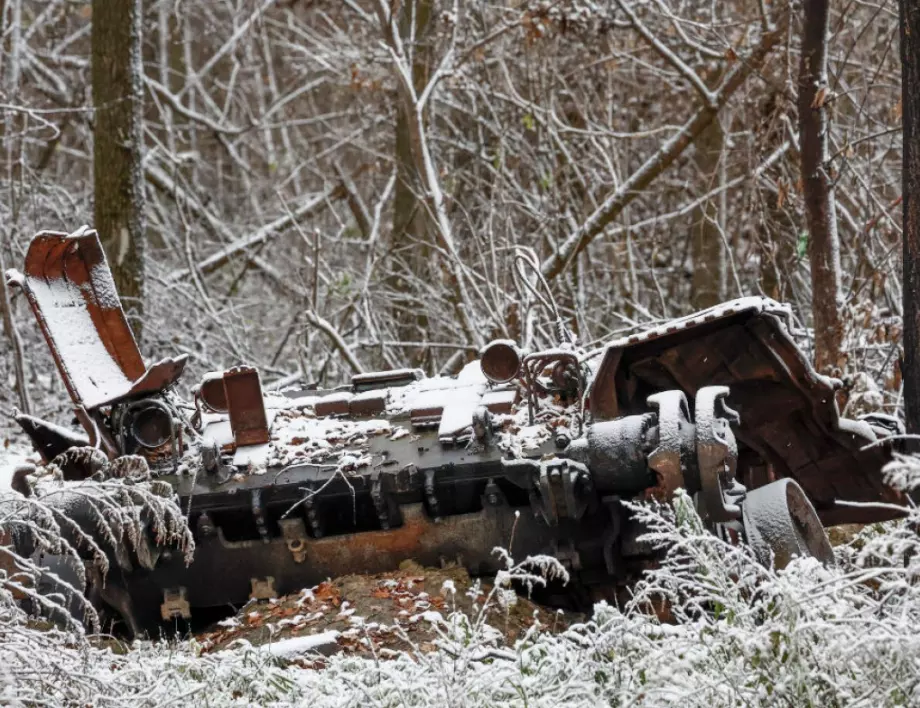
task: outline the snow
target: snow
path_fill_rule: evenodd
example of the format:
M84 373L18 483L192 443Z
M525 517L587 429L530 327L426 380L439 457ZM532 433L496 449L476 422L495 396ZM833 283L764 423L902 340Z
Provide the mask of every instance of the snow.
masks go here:
M269 458L270 446L267 442L266 444L243 446L237 447L234 455L232 465L243 468L261 466L265 466Z
M283 445L295 445L297 440L304 440L310 443L317 444L339 439L349 440L374 434L391 433L392 427L390 421L382 419L357 420L328 417L313 417L305 414L297 416L280 418L272 432L273 438Z
M122 395L130 389L131 383L117 363L108 352L97 331L83 299L83 294L77 285L62 279L50 281L28 277L27 282L33 297L39 302L45 322L67 370L68 375L83 403L90 408Z
M335 644L340 634L337 630L330 630L319 634L294 637L263 645L263 649L267 651L274 656L284 657L318 651L323 648Z
M27 462L29 460L37 460L38 456L31 447L15 440L8 440L0 440L0 494L10 489L13 474L17 466Z
M202 438L205 443L215 443L220 447L224 447L232 444L234 439L233 433L229 419L215 420L204 425L202 432Z
M438 434L441 439L453 437L461 433L472 425L473 414L478 406L482 405L482 398L484 391L484 385L461 386L453 390L443 403L444 408L441 417Z
M279 412L271 432L272 439L269 463L286 465L298 462L324 462L339 454L339 466L355 465L364 460L363 454L370 436L381 435L391 436L402 428L384 419L355 419L340 417L315 417L310 410Z
M507 587L479 595L470 613L421 607L405 616L436 626L437 638L430 644L414 642L412 630L405 633L406 650L374 650L373 624L351 615L353 629L286 638L259 647L243 642L209 653L194 638L169 642L137 641L122 653L88 643L70 632L33 630L0 585L0 697L2 705L207 705L217 708L245 705L335 707L463 705L472 708L498 705L577 708L601 705L773 708L778 705L894 706L920 704L920 635L920 539L911 528L920 518L868 528L837 552L837 567L825 568L810 559L799 559L780 571L758 565L746 549L729 545L706 531L687 496L679 496L674 507L633 506L650 531L647 540L668 550L661 563L634 586L632 598L620 608L598 602L591 617L556 632L537 616L532 627L516 640L507 640L492 622L503 622L501 611L489 621L479 607L509 608ZM538 578L562 570L552 558L516 564L510 557L503 578ZM666 597L669 617L664 623L650 608L661 607ZM315 651L324 654L319 665L308 659ZM916 459L901 462L920 469Z
M668 321L661 325L614 341L607 345L607 349L617 349L637 342L651 340L672 332L681 330L700 322L709 321L748 311L753 313L766 312L782 317L788 321L792 319L792 311L790 306L765 297L753 296L748 296L725 302L708 309Z

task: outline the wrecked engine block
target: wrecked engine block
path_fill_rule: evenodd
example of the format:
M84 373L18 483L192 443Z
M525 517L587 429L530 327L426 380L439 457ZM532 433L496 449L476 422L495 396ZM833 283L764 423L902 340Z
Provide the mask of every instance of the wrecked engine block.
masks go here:
M82 433L22 414L17 418L44 461L58 460L69 483L77 484L98 470L67 451L90 446L110 460L140 455L157 478L170 483L187 513L197 549L190 565L171 548L154 548L142 558L116 554L103 596L135 634L205 611L285 594L343 574L385 572L410 559L427 566L454 562L481 576L501 569L493 548L506 547L516 558L549 553L567 565L582 601L615 596L657 557L624 501L650 499L667 502L679 488L692 495L711 531L751 545L764 563L782 564L803 553L830 562L833 555L822 525L897 518L906 499L885 483L880 469L889 458L897 421L879 416L857 421L840 418L835 397L837 382L817 374L793 339L790 308L765 298L744 298L611 343L593 356L569 341L554 349L526 353L509 340L493 341L455 377L429 377L414 369L359 374L337 389L264 391L258 371L244 365L205 376L187 402L175 390L185 357L145 364L127 322L96 234L84 228L72 235L44 232L33 239L23 271L7 275L26 295L73 402Z

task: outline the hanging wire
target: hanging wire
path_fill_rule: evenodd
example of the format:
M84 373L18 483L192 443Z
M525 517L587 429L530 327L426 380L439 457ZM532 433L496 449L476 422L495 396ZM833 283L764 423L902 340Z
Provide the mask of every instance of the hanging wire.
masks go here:
M570 330L562 316L548 284L540 269L539 259L532 248L521 246L515 246L514 262L515 272L519 280L538 302L550 312L553 318L557 337L560 345L575 345L578 337ZM542 294L531 281L531 275L535 279L536 285L541 287L544 292Z

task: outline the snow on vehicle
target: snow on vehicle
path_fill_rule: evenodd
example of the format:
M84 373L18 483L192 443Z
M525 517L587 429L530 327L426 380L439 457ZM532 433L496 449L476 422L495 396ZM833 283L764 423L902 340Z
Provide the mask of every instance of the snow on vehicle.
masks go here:
M891 453L891 426L884 418L851 421L838 416L834 380L818 375L792 337L790 308L760 297L736 300L610 344L593 359L568 341L553 349L526 353L508 339L493 342L455 377L428 377L413 369L360 374L336 390L263 391L258 371L245 365L207 375L193 391L193 407L176 393L184 356L145 365L128 324L96 233L85 228L71 235L43 232L32 240L23 271L7 275L27 296L85 431L82 435L26 415L18 418L44 460L62 459L64 478L77 480L99 472L84 461L94 456L60 455L81 446L96 448L109 460L138 455L158 478L171 484L187 513L197 546L190 565L173 549L152 547L140 557L117 553L104 595L134 632L155 629L161 622L296 591L332 576L390 571L408 558L423 565L456 563L478 576L501 569L494 548L507 547L517 558L546 553L563 561L581 598L612 597L656 558L624 501L647 499L666 501L681 487L693 496L711 530L751 544L763 562L782 564L803 553L831 562L832 552L822 525L896 518L906 498L886 484L880 471Z

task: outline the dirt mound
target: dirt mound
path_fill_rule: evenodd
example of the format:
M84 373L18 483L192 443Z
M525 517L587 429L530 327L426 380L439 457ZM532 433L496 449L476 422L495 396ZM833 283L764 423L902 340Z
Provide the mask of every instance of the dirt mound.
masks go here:
M484 583L479 587L462 568L426 569L408 560L397 571L373 575L348 575L324 583L300 593L266 601L248 603L237 614L198 636L203 652L213 652L246 642L266 649L279 656L326 655L343 651L386 658L402 650L430 651L435 649L440 620L456 610L478 620L485 606L486 620L510 643L521 636L537 621L556 632L584 618L580 615L542 607L520 596L511 603L485 602L492 587Z

